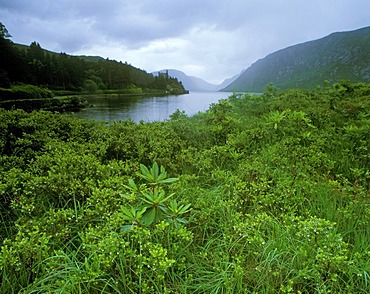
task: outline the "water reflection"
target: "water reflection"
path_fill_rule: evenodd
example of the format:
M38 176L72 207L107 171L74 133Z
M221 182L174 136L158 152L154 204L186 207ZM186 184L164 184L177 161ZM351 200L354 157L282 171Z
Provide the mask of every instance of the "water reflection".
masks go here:
M135 122L146 121L162 121L168 119L170 115L178 109L183 110L190 116L202 111L208 109L210 104L229 97L232 94L228 92L191 92L187 95L169 96L159 96L153 97L113 95L96 95L87 97L90 106L74 114L77 116L83 118L108 121L119 120L126 120L130 119Z

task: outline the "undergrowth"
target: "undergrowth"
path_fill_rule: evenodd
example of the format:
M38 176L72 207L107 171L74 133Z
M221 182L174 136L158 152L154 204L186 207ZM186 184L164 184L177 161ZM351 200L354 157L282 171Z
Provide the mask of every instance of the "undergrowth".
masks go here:
M29 113L19 110L8 111L0 109L0 181L1 209L0 293L368 293L370 289L370 197L370 89L369 85L342 82L329 87L320 87L314 91L287 90L283 92L270 86L262 95L236 94L211 106L206 112L191 117L177 110L168 121L136 124L127 120L106 124L43 111Z

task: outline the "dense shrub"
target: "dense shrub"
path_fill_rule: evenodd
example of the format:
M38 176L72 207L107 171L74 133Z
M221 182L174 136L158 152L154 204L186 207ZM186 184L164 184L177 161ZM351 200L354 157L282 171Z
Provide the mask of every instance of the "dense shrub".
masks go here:
M7 109L22 109L29 112L37 109L41 109L53 111L64 111L79 110L87 105L87 100L80 96L66 96L68 97L54 98L28 99L16 100L11 100L0 102L0 107Z
M207 112L191 117L180 111L175 112L167 122L143 123L136 124L131 121L114 122L108 125L44 111L0 110L0 184L1 210L0 292L5 293L341 293L367 293L369 289L370 262L369 239L370 199L370 156L370 105L368 85L342 83L311 92L295 90L280 91L270 86L263 95L238 94L211 106Z
M47 88L43 88L31 85L16 85L11 87L11 89L0 89L0 101L11 100L31 99L44 98L50 98L54 96L53 92Z

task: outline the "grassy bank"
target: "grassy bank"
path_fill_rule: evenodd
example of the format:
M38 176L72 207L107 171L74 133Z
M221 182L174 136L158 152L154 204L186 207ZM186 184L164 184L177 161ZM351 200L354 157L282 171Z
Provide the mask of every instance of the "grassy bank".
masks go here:
M370 178L370 86L362 84L337 83L333 86L312 91L289 90L281 92L271 86L261 95L236 94L211 106L207 112L191 117L180 111L173 113L169 121L137 124L127 121L105 124L42 111L27 112L0 110L0 151L1 239L0 268L2 293L369 293L370 272L370 202L369 198Z
M177 88L167 87L167 89L143 88L138 87L131 85L130 87L118 89L94 89L93 91L89 91L85 90L72 92L68 91L58 90L60 91L54 91L55 95L59 96L74 95L120 95L125 96L123 95L131 96L136 95L140 96L153 95L175 95L188 94L189 91Z
M87 102L85 98L81 96L68 96L64 97L53 98L31 99L14 100L2 101L0 103L0 107L8 110L13 109L22 109L29 112L31 111L40 109L52 111L58 111L62 112L65 111L78 110L87 106Z

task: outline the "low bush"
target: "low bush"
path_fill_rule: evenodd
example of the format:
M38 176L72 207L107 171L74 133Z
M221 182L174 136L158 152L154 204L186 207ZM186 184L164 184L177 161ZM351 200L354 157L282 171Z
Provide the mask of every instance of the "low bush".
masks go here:
M343 83L309 92L296 90L280 91L270 86L263 95L236 94L211 106L207 112L190 117L177 110L167 122L139 123L124 121L107 124L78 119L72 116L44 111L0 110L0 210L1 214L0 293L369 293L370 267L370 202L369 198L370 180L370 135L368 85Z
M36 99L39 98L50 98L54 96L53 92L47 88L43 88L31 85L16 85L11 87L11 89L0 89L0 101L11 100Z

